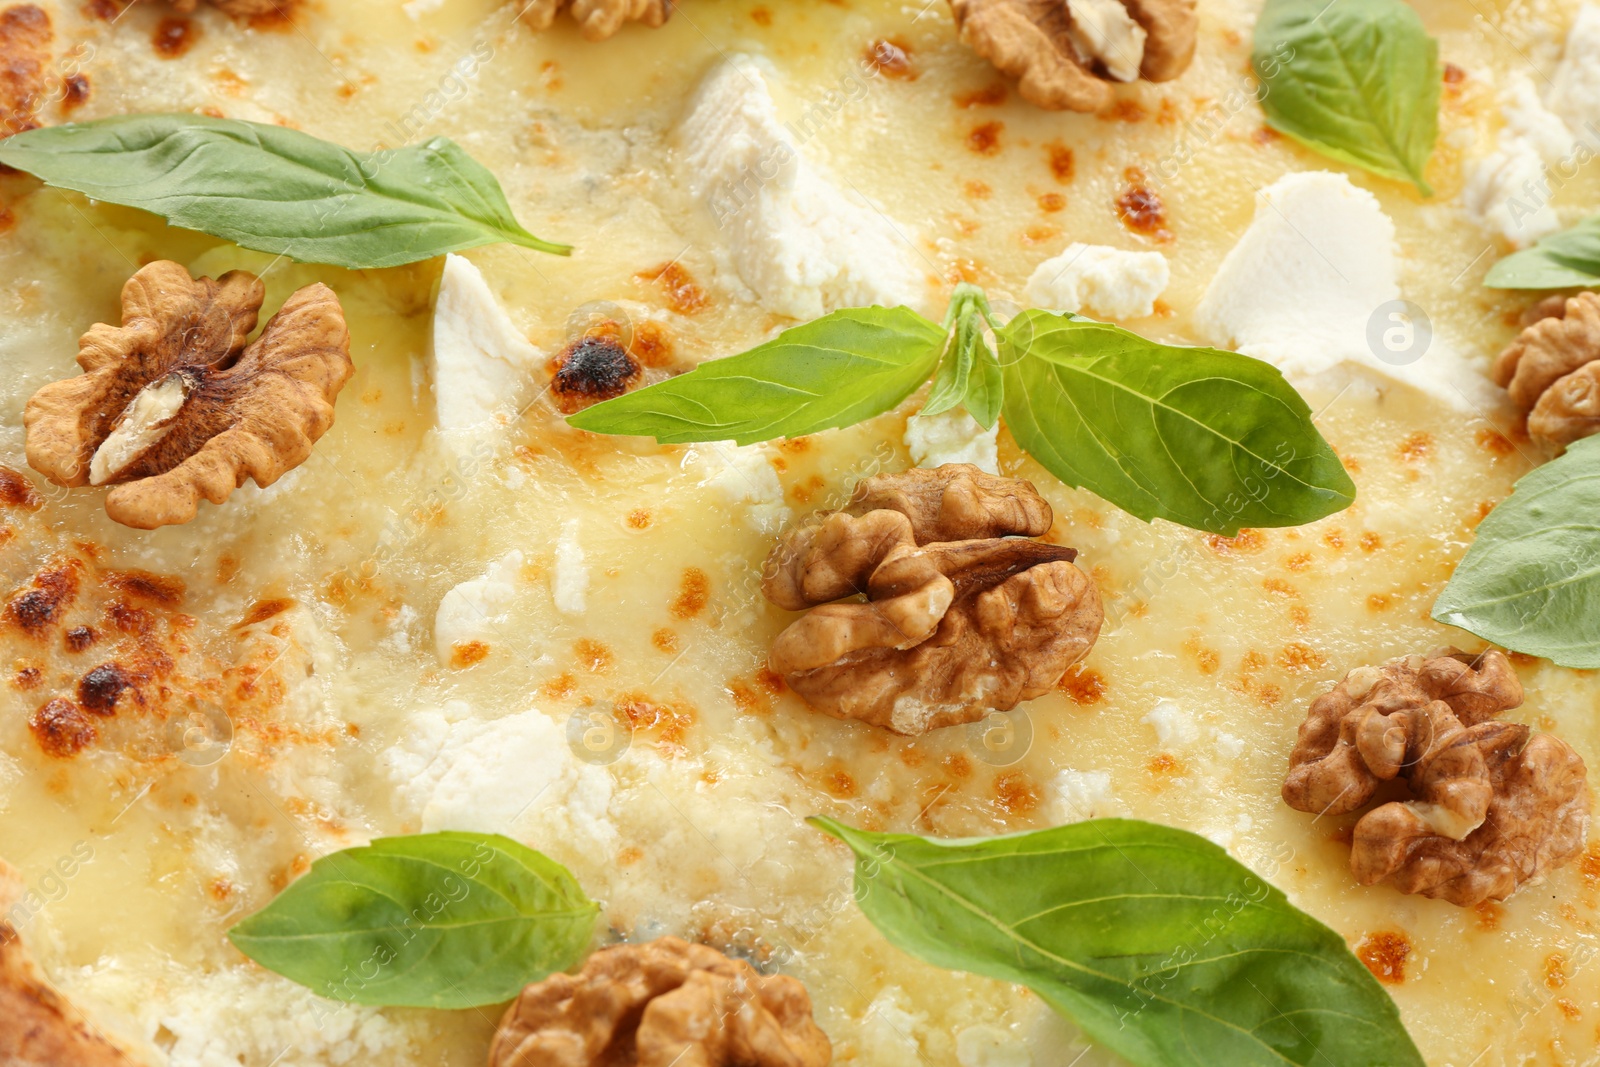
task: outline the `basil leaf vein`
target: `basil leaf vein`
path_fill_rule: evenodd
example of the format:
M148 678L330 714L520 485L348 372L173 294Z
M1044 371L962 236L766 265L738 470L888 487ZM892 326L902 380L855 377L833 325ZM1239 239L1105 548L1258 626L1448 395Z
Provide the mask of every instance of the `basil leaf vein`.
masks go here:
M1600 437L1575 442L1563 456L1521 478L1508 498L1493 509L1478 527L1476 539L1433 607L1433 618L1515 651L1546 658L1559 665L1576 668L1600 668Z
M1559 289L1600 284L1600 216L1595 216L1569 229L1543 238L1534 246L1501 259L1488 271L1483 284L1488 287L1506 289Z
M1400 0L1267 0L1256 25L1252 63L1261 85L1261 102L1269 125L1319 153L1393 179L1411 181L1424 196L1433 193L1423 175L1437 138L1440 83L1437 42L1428 35L1417 12Z
M1108 323L1029 310L1014 318L1000 333L1006 382L1004 410L1009 428L1021 447L1064 483L1089 490L1147 522L1158 516L1198 530L1233 536L1242 526L1273 527L1305 524L1348 507L1355 497L1355 487L1331 447L1315 428L1308 405L1272 365L1228 351L1160 345Z
M687 373L591 407L568 418L570 425L593 432L653 437L664 444L732 440L741 445L852 425L896 407L929 377L944 348L945 330L906 307L843 309L780 334L775 339L741 354L706 362Z
M1421 1067L1422 1058L1402 1026L1395 1004L1335 932L1291 905L1285 896L1204 838L1186 831L1132 820L1100 819L1042 831L983 839L948 841L856 830L824 817L811 822L848 844L855 856L855 898L866 915L892 944L932 964L1025 984L1095 1040L1142 1067L1260 1067L1325 1063Z
M231 942L254 961L331 999L368 1005L459 1009L499 1004L516 996L524 986L575 964L590 944L598 909L564 868L535 851L499 835L450 832L385 839L323 857L270 904L228 931Z
M248 248L353 269L391 267L490 243L507 242L555 254L569 254L570 247L544 241L527 232L516 220L496 178L449 138L434 138L420 145L376 152L357 152L302 132L266 124L188 114L140 114L31 130L0 142L0 162L33 174L48 184L112 203L152 211L179 227L208 233Z

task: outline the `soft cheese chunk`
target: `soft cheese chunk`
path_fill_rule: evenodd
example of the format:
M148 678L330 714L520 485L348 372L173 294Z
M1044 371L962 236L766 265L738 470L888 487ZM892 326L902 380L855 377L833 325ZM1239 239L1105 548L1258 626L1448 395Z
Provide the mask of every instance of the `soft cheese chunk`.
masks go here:
M1567 40L1563 58L1552 75L1548 99L1549 108L1564 120L1573 133L1593 145L1600 141L1600 5L1588 2L1580 10Z
M1106 246L1074 243L1059 255L1043 262L1034 272L1027 285L1026 297L1035 307L1062 312L1085 312L1113 319L1137 319L1153 314L1155 301L1165 289L1170 279L1170 267L1161 252L1135 252Z
M725 238L733 269L763 304L778 314L807 320L844 306L923 304L926 298L923 264L907 229L858 196L834 185L799 150L782 122L765 73L755 61L740 55L720 64L704 79L681 126L679 171L690 194L708 208Z
M562 530L556 546L556 559L552 582L552 595L557 609L566 614L582 614L586 608L586 597L589 584L589 572L579 537L580 519L569 519L563 523Z
M436 424L441 431L456 432L494 425L516 414L538 360L538 352L516 328L477 267L463 256L447 255L442 273L434 313L429 365L436 405Z
M421 833L449 830L502 833L528 841L540 830L554 829L609 848L617 832L606 816L612 794L612 779L605 769L579 762L572 754L563 726L536 709L489 721L479 720L464 701L451 701L439 710L415 713L405 727L403 742L386 753L386 762L405 805L420 819Z
M450 664L457 649L474 641L486 641L505 620L507 610L517 597L516 579L523 562L523 553L514 550L493 563L481 577L458 584L446 593L435 615L434 632L437 657L443 663Z
M1293 381L1311 380L1346 363L1358 364L1419 389L1461 410L1494 401L1488 380L1467 365L1427 323L1413 321L1401 312L1393 224L1372 194L1353 185L1345 176L1327 172L1290 174L1259 193L1254 220L1234 248L1226 255L1194 315L1205 340L1275 364ZM1408 341L1417 345L1414 357L1404 351Z
M1147 33L1130 15L1127 8L1118 0L1065 0L1071 19L1069 35L1080 60L1088 64L1099 63L1113 79L1124 82L1137 80L1145 49Z
M1490 154L1466 163L1466 182L1461 199L1468 212L1486 229L1521 247L1560 229L1561 221L1549 201L1551 197L1550 168L1562 162L1574 151L1574 137L1562 118L1544 106L1530 78L1517 76L1501 94L1501 108L1504 124Z
M914 416L908 419L904 440L917 467L932 468L949 463L970 463L991 474L999 474L997 444L999 424L987 431L963 409L958 407L933 416Z
M710 487L726 502L744 506L746 520L751 527L765 533L776 532L789 520L790 510L784 503L784 490L773 463L774 450L768 443L739 446L724 442L713 442L695 446L685 455L684 464L701 472L703 485Z

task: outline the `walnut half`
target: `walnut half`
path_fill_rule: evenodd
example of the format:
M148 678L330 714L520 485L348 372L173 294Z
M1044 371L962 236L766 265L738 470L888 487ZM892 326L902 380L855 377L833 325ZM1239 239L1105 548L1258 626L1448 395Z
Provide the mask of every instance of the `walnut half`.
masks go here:
M547 29L562 11L567 11L578 24L581 33L587 40L598 41L612 37L626 22L637 21L655 29L663 26L674 10L674 0L517 0L522 20L537 31Z
M1524 691L1503 654L1492 650L1476 658L1449 648L1350 671L1332 691L1313 703L1292 755L1282 797L1294 809L1318 814L1341 815L1364 807L1387 781L1404 783L1411 799L1389 801L1364 814L1354 828L1350 866L1358 882L1367 886L1387 879L1397 889L1469 906L1490 898L1504 900L1529 880L1572 859L1585 842L1589 801L1584 763L1572 749L1549 734L1530 737L1526 726L1497 721L1497 715L1521 705Z
M489 1052L489 1067L824 1067L833 1062L830 1042L813 1021L810 999L803 985L793 978L762 975L749 965L707 947L668 937L637 945L619 945L594 952L576 974L559 974L526 988L503 1017Z
M1568 298L1552 297L1538 303L1524 319L1525 329L1497 358L1492 371L1495 382L1508 390L1512 402L1528 413L1527 431L1534 440L1555 449L1600 432L1600 293L1584 292Z
M135 1060L97 1030L45 979L13 926L0 918L0 1063L10 1067L135 1067ZM0 917L8 914L25 893L18 873L0 860Z
M1095 643L1104 615L1094 583L1074 565L1075 550L1028 539L1048 532L1053 518L1049 506L1026 481L991 476L968 464L949 464L933 470L917 469L862 480L848 506L788 532L773 549L764 568L763 593L784 610L810 610L775 638L769 666L814 708L839 718L855 719L909 735L976 720L1046 693ZM864 592L866 601L833 602Z
M962 40L1004 73L1018 79L1022 97L1046 110L1100 111L1112 102L1112 83L1141 79L1157 83L1179 77L1192 61L1198 32L1194 0L949 0Z
M29 465L62 486L113 485L104 506L113 520L143 530L193 520L201 497L219 505L249 477L264 488L308 458L314 444L334 423L334 398L352 374L348 332L337 296L323 284L310 285L292 294L254 342L247 343L264 297L263 283L247 272L233 270L219 279L193 279L180 264L160 260L141 269L124 285L122 326L97 324L81 338L78 362L86 374L41 387L24 409Z

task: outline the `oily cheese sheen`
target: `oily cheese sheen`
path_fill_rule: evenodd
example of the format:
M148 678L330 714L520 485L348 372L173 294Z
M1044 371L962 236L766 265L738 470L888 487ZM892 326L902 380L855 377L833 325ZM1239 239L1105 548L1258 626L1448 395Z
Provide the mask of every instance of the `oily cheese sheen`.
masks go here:
M344 303L356 371L311 459L268 488L246 487L186 525L136 532L107 519L100 490L10 485L0 507L0 575L7 595L71 585L72 604L28 631L9 615L0 637L0 846L30 891L12 914L53 980L104 1030L173 1067L481 1064L498 1011L428 1012L338 1005L248 962L223 936L323 855L385 835L457 829L507 833L565 865L602 908L602 930L619 939L683 935L803 979L842 1064L1061 1067L1111 1062L1025 989L928 966L889 946L852 903L848 852L802 820L819 813L862 828L975 837L1120 814L1206 834L1345 938L1383 980L1429 1065L1590 1064L1600 1044L1600 851L1590 850L1505 903L1466 908L1351 883L1347 817L1319 819L1287 809L1278 793L1304 709L1352 667L1476 638L1429 621L1429 610L1482 518L1537 458L1482 375L1529 300L1477 284L1510 241L1466 196L1492 179L1475 163L1506 150L1504 99L1557 61L1579 6L1565 0L1418 0L1447 70L1429 197L1316 156L1264 128L1249 73L1252 0L1201 0L1198 58L1177 82L1120 86L1117 107L1097 117L1036 110L958 41L944 3L685 0L667 26L588 43L565 21L537 36L496 0L315 0L289 25L248 27L205 7L181 27L153 0L110 20L76 1L50 4L52 69L90 86L48 103L41 120L187 110L289 125L363 151L447 134L496 175L528 231L577 248L569 260L501 244L385 271L345 271L248 251L15 176L0 176L0 465L26 474L22 406L40 386L75 373L76 338L94 322L116 322L120 286L142 263L169 258L212 278L239 267L262 275L270 310L301 285L326 282ZM549 389L552 357L590 322L608 318L654 341L651 380L763 342L817 298L905 300L936 319L955 281L981 283L999 308L1065 288L1142 311L1156 267L1116 265L1067 285L1034 272L1076 242L1165 255L1171 275L1133 329L1163 342L1210 341L1195 312L1257 210L1257 194L1291 173L1321 171L1355 210L1393 220L1398 290L1431 321L1433 348L1400 376L1355 353L1303 381L1303 393L1359 489L1353 507L1306 527L1215 537L1132 517L1049 476L1002 430L995 444L909 421L925 393L863 425L769 445L657 445L566 428ZM1035 482L1108 606L1102 639L1060 687L1011 716L1015 748L961 727L908 738L812 713L765 669L767 647L791 617L760 598L760 564L785 523L840 502L855 479L908 466L951 453ZM44 752L27 719L97 665L155 663L163 676L71 759ZM1528 701L1506 717L1556 735L1600 768L1599 684L1591 674L1518 659ZM788 152L733 160L726 146L685 142L714 70L739 64L740 145L781 137ZM1600 207L1593 166L1525 208L1571 224ZM884 40L908 54L912 77L880 75L862 59ZM736 179L710 190L696 168Z

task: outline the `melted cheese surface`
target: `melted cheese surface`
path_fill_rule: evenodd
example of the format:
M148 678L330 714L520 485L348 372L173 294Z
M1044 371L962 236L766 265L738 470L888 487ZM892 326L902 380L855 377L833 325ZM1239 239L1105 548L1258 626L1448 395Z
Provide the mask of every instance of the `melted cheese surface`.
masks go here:
M442 262L354 273L253 253L13 176L0 178L8 225L0 242L0 464L26 473L21 409L35 388L75 372L76 337L96 321L117 321L119 286L142 262L168 257L210 276L241 267L263 275L269 312L299 285L326 281L345 303L357 371L312 459L268 489L245 488L189 525L142 534L109 522L98 490L63 491L33 477L37 497L0 508L0 581L9 598L71 587L48 620L0 630L0 850L31 886L21 923L54 979L103 1025L176 1065L480 1064L497 1015L341 1008L253 967L223 937L322 854L381 835L456 827L509 832L567 865L597 901L612 935L696 937L804 979L844 1065L1109 1063L1023 989L926 966L887 945L851 903L848 857L801 820L822 812L861 826L952 836L1013 832L1095 815L1129 815L1206 833L1333 927L1382 973L1428 1063L1464 1067L1593 1063L1600 1034L1600 850L1501 904L1468 909L1351 883L1345 820L1289 811L1277 794L1304 708L1352 667L1471 638L1428 621L1428 611L1483 516L1538 459L1505 410L1457 408L1360 370L1307 391L1320 426L1359 484L1354 507L1308 527L1216 538L1131 518L1088 493L1063 488L1000 433L999 469L1037 484L1109 605L1101 642L1059 690L1011 714L1017 748L962 728L906 739L811 713L764 670L766 647L790 618L759 597L759 566L783 521L842 502L853 479L909 464L904 434L918 399L865 425L765 447L667 447L570 431L544 395L549 369L526 365L529 404L464 437L437 432L431 313ZM744 349L787 325L742 284L718 220L679 183L677 124L703 76L728 54L765 56L783 118L805 157L903 228L935 317L958 279L1018 305L1034 268L1075 241L1165 254L1172 281L1141 333L1192 343L1194 306L1254 213L1255 193L1290 171L1339 168L1263 130L1247 70L1252 3L1203 0L1196 66L1176 83L1121 87L1118 109L1102 118L1036 111L957 41L944 4L687 1L667 27L588 45L567 26L535 37L494 0L322 0L290 28L246 30L205 12L188 52L166 59L151 46L164 10L142 3L111 24L50 3L60 54L76 47L93 92L73 117L195 108L295 126L359 149L448 134L494 172L530 231L578 246L569 260L502 245L465 252L527 341L547 360L594 318L620 319L660 340L652 376ZM1459 205L1464 160L1491 145L1500 121L1495 87L1528 63L1550 65L1577 7L1561 2L1418 0L1449 64L1431 198L1352 170L1397 226L1402 293L1427 311L1438 339L1480 371L1511 335L1524 299L1477 284L1501 250ZM109 663L135 681L91 745L71 759L46 755L26 724L33 711ZM1557 734L1600 769L1595 677L1526 660L1527 703L1508 717ZM1553 208L1569 223L1600 207L1593 167L1558 190ZM861 59L883 40L909 53L914 78L878 76Z

